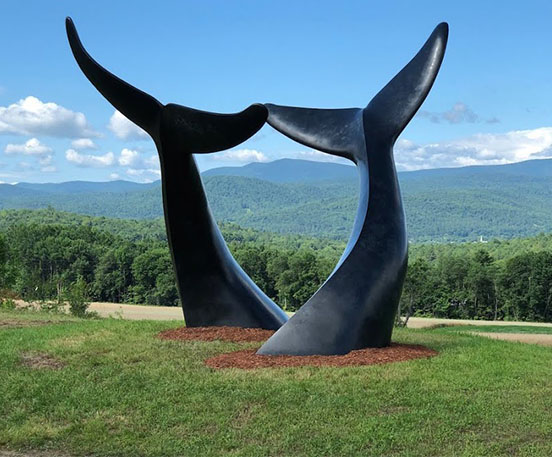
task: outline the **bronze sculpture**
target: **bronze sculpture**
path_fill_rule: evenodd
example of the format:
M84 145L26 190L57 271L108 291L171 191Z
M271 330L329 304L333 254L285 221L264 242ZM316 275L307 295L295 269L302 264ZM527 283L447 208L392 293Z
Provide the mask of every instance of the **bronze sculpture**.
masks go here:
M419 52L372 100L365 109L314 109L255 104L240 113L229 115L204 112L173 104L163 105L151 96L131 86L110 73L94 61L83 48L72 21L69 17L66 24L71 49L82 71L99 91L123 114L150 134L158 149L161 165L164 210L168 239L187 326L225 325L279 329L259 350L258 354L277 355L345 354L353 349L388 346L406 271L408 246L404 212L393 157L393 145L429 93L443 60L448 34L448 24L439 24ZM350 240L338 264L328 279L291 319L258 288L233 259L211 214L198 171L192 154L213 152L233 147L255 134L267 120L271 126L300 143L353 161L359 169L361 191L358 210Z
M439 70L444 55L448 34L448 24L439 24L416 56L380 91L364 109L310 109L267 105L269 112L268 123L281 132L300 143L331 154L347 158L357 165L360 176L360 199L352 235L343 255L331 275L321 287L259 350L257 354L322 355L345 354L355 349L390 345L392 331L406 271L408 246L405 217L393 157L393 144L426 98Z
M163 105L153 97L126 83L103 68L89 56L81 43L72 20L67 18L66 23L67 33L73 54L82 71L103 96L123 114L147 132L155 142L159 155L161 165L163 202L167 234L185 319L188 326L233 326L278 329L287 319L287 315L260 290L233 258L212 216L194 158L192 153L209 153L234 147L249 138L263 126L267 117L267 109L262 105L256 104L237 114L219 114L200 111L174 104Z

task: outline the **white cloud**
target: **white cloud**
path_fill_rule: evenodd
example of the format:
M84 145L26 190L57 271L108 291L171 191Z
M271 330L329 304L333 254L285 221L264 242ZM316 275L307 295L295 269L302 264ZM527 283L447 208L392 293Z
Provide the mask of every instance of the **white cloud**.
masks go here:
M139 159L139 156L138 151L125 148L121 150L121 154L118 160L118 161L121 166L131 166L135 164Z
M109 179L112 180L118 180L120 179L120 175L117 173L112 173L109 175Z
M56 172L57 170L57 168L56 167L52 165L47 165L49 166L41 167L40 171L46 173Z
M77 150L96 149L97 149L97 147L95 143L89 138L78 138L80 139L73 140L71 143L72 148Z
M447 122L451 124L470 123L475 123L484 122L491 124L500 123L500 120L496 116L488 119L483 119L463 102L456 102L451 109L441 112L433 112L422 110L418 112L417 116L428 119L431 122L436 123Z
M40 156L47 154L53 150L49 147L43 144L36 138L32 138L23 144L7 144L5 148L5 154L18 154Z
M552 127L543 127L538 129L512 131L499 134L480 133L469 137L438 143L432 143L419 145L407 140L400 140L395 147L395 159L399 170L409 170L476 165L491 165L512 163L537 158L552 158Z
M141 157L139 152L137 150L133 150L126 148L122 149L122 150L118 160L119 165L123 166L128 167L135 170L148 169L154 169L159 171L159 161L157 153L146 158Z
M256 150L246 149L240 149L236 150L227 151L215 154L212 156L213 160L224 161L247 162L266 162L270 160L265 154L261 152Z
M152 155L148 158L144 159L143 162L144 163L146 167L155 167L159 168L160 166L159 158L157 154L153 154L155 155Z
M39 159L39 164L42 166L51 165L52 161L52 155L49 154L44 156Z
M126 174L134 178L139 178L142 182L147 183L152 182L155 180L159 179L161 174L159 169L151 168L153 169L139 169L129 168L126 170Z
M130 168L126 170L126 173L130 176L141 176L147 174L151 174L155 175L160 176L160 170L156 169L136 169Z
M422 110L418 113L418 116L429 119L432 123L439 123L443 121L453 124L464 123L473 123L478 122L479 116L470 108L465 104L461 102L458 102L449 110L442 112L433 112Z
M73 149L68 149L65 154L67 160L81 167L105 167L113 165L115 162L115 157L113 153L109 152L103 155L98 155L82 154Z
M14 104L4 107L0 107L0 134L33 135L46 135L55 137L72 138L98 136L98 133L94 131L89 125L84 114L79 112L72 111L54 103L44 103L36 97L29 96Z
M108 124L108 129L112 131L118 138L126 140L135 140L146 139L150 136L142 129L130 121L123 115L118 111L116 110L111 117Z

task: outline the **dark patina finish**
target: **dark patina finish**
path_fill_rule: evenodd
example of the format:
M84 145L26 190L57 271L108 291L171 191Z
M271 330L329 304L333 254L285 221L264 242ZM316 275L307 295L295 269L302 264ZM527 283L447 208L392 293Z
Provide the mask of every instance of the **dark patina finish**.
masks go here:
M231 255L211 213L193 154L221 151L238 145L256 133L266 123L267 111L265 106L256 104L237 114L220 114L201 111L174 104L164 105L151 96L130 85L113 75L93 60L83 47L71 19L67 18L66 23L68 39L74 56L81 70L101 94L120 112L147 132L155 142L160 157L164 211L168 240L187 326L232 326L277 329L287 320L287 315L260 290L241 268Z
M268 355L287 354L291 355L342 354L365 347L382 347L390 344L393 326L406 271L408 247L405 218L393 156L393 144L426 98L436 77L444 55L448 34L448 25L443 23L437 27L419 52L372 100L365 109L315 109L287 107L268 104L268 123L282 133L304 145L351 160L357 165L360 176L360 202L351 238L338 264L328 279L306 304L261 347L258 353Z

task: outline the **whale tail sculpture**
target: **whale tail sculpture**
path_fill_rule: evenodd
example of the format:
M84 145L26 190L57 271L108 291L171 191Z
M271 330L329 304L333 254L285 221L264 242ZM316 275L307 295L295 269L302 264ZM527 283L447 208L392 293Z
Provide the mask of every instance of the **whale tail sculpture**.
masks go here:
M163 202L168 239L176 275L178 288L187 325L195 327L217 325L278 329L287 319L287 315L262 292L239 266L230 253L210 211L193 153L209 153L234 147L255 134L265 124L268 113L263 105L255 104L237 114L222 114L205 112L174 104L163 105L153 97L121 80L98 64L85 50L79 38L72 20L67 18L66 25L69 42L74 56L81 70L101 94L120 112L147 132L155 142L159 155L161 167Z
M407 266L407 242L405 217L393 157L393 144L424 101L432 86L443 60L448 34L448 25L443 23L438 25L419 52L372 100L365 109L316 109L287 107L268 104L268 123L280 132L304 145L351 160L358 166L360 177L360 199L352 234L344 253L331 275L316 293L300 308L298 312L259 349L258 353L268 355L287 354L291 355L342 354L364 347L382 347L390 344L393 325Z

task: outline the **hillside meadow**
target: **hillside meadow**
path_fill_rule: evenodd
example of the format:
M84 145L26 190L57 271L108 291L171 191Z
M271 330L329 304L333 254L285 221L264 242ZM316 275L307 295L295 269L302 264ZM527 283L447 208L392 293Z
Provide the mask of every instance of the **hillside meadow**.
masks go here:
M245 371L234 369L216 371L205 366L204 359L217 354L256 345L248 344L164 341L157 338L158 332L179 325L173 322L106 320L85 320L30 312L1 311L0 324L0 449L56 456L315 456L549 456L552 452L552 352L549 348L496 341L444 329L424 330L396 329L393 341L426 345L440 352L436 357L392 364L362 367L324 368L307 367Z

